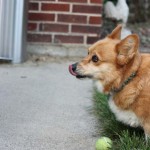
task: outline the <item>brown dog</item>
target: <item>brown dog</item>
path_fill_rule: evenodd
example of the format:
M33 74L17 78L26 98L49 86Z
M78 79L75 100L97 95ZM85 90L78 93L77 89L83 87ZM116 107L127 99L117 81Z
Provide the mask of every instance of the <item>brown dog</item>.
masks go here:
M120 40L121 28L123 27L119 24L113 31L113 32L104 39L97 42L90 47L88 52L88 56L86 57L80 62L69 66L70 73L78 78L83 78L87 77L92 79L97 80L97 84L99 88L100 92L109 93L111 94L109 101L110 108L115 115L118 120L124 123L133 127L137 127L138 126L143 127L146 137L150 136L150 54L143 54L139 53L138 49L139 45L139 39L137 35L133 34L130 35L125 38L126 39Z

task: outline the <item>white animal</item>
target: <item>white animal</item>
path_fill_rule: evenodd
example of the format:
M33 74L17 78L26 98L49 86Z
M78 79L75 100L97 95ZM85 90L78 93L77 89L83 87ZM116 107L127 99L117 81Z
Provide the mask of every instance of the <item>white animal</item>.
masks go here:
M123 27L121 33L121 39L123 39L129 35L132 34L131 30L129 28Z
M106 4L104 6L104 12L106 16L106 18L115 18L117 20L122 20L123 24L125 25L127 23L129 12L129 8L126 2L126 0L118 0L117 5L116 3L116 7L111 1L106 2Z

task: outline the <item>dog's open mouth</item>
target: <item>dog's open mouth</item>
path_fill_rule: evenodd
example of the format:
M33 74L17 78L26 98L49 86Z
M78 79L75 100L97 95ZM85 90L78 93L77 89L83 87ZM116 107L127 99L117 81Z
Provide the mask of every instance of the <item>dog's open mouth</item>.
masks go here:
M74 76L77 78L82 79L82 78L86 78L87 76L82 75L76 72L73 65L69 65L69 72Z

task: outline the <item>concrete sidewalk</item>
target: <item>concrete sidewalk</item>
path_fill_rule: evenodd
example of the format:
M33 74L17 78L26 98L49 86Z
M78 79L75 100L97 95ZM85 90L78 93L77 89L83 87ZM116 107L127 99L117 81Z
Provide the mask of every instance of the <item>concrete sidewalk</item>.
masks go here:
M21 65L0 65L0 86L1 84L0 93L0 150L94 150L95 143L96 139L96 119L89 112L89 108L91 107L92 103L91 99L92 95L92 82L88 80L81 81L76 79L68 73L68 65L72 62L53 63L55 62L37 63L28 62Z

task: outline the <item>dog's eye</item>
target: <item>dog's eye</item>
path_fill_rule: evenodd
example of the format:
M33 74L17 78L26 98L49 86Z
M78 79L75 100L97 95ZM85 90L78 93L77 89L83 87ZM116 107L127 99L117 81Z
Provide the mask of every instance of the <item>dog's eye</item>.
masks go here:
M98 57L95 55L92 56L92 61L94 62L98 62L99 58L98 60Z

